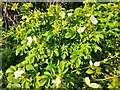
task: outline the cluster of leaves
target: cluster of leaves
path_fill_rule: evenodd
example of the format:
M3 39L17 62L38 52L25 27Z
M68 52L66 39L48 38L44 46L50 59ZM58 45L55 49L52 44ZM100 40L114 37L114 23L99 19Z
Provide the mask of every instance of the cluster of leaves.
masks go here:
M17 25L20 20L22 13L20 12L26 12L27 15L27 10L29 12L30 11L34 9L34 8L38 9L42 12L46 12L48 7L52 4L56 4L56 2L36 2L38 3L33 2L32 4L16 3L11 3L13 2L7 3L9 2L5 3L1 3L3 4L3 14L2 12L4 19L4 25L3 25L7 31L8 27L9 29L9 26ZM72 8L73 9L74 9L84 4L81 2L77 3L73 2L68 2L64 3L58 2L58 4L67 9L67 10ZM21 10L18 8L22 6L22 5L24 5L24 8L21 8ZM26 6L26 8L29 7L29 9L25 9Z
M19 9L22 14L21 19L17 26L10 26L9 31L5 31L3 27L3 39L6 46L15 50L16 56L16 60L21 61L21 62L13 66L13 65L8 68L5 73L4 85L8 88L54 88L65 88L65 89L69 88L73 89L86 88L120 88L119 82L120 62L120 47L119 49L120 43L119 44L120 34L119 15L120 11L119 8L118 3L89 3L85 2L83 7L76 8L75 10L67 10L63 8L57 4L49 7L47 12L42 12L38 9L30 10L32 3L26 3L22 5ZM98 22L95 26L90 19L91 15L95 16ZM81 27L85 27L85 30L81 32L77 32ZM90 61L95 62L92 64L90 64ZM15 74L19 71L19 75ZM21 60L22 57L22 62Z

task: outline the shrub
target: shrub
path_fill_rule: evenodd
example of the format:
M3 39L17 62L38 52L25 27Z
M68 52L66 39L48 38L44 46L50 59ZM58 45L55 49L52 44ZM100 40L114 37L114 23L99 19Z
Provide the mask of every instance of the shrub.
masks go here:
M10 40L12 46L11 48L16 51L16 57L21 56L15 60L21 61L21 62L13 66L13 65L8 68L5 73L6 77L6 81L7 88L54 88L65 88L65 89L69 88L73 89L86 88L118 88L120 87L118 79L119 79L120 61L120 55L119 50L120 52L119 43L120 34L119 27L120 29L119 20L119 12L118 3L89 3L85 2L83 8L79 7L74 10L67 10L63 8L57 4L49 7L47 12L42 12L37 9L28 12L24 12L25 10L29 10L29 7L25 7L25 4L19 8L22 13L22 17L17 27L8 27L11 29L7 33L10 38L6 41L9 42ZM22 61L21 60L22 57Z

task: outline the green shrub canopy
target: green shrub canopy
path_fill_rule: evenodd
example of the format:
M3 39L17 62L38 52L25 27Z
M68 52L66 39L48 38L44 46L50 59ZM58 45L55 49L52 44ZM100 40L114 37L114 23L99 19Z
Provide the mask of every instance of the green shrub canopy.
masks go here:
M83 7L79 7L74 10L67 10L59 5L58 4L54 5L50 5L46 12L42 12L38 9L30 10L32 3L26 3L18 8L17 7L18 4L12 6L12 10L18 9L21 14L21 18L17 26L9 26L9 30L7 31L3 28L2 32L3 40L3 62L10 62L11 56L9 58L5 58L6 52L4 51L12 50L7 53L11 53L12 55L11 51L16 54L14 56L15 61L12 63L16 63L10 66L5 72L4 80L3 81L4 85L8 88L50 88L54 89L55 88L65 88L65 89L69 88L73 89L86 88L120 88L119 82L120 80L118 80L120 75L118 72L120 71L120 49L119 45L120 45L119 41L120 37L120 28L119 19L120 11L117 3L89 3L85 2Z

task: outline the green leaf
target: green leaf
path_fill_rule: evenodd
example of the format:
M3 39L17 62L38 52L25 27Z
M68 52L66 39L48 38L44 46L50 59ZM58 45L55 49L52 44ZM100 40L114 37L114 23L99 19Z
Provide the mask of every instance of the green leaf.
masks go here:
M71 81L70 83L73 87L74 86L74 82Z
M60 64L60 68L63 72L64 69L64 66L65 62L63 61L61 61Z
M112 80L111 86L112 85L114 87L120 86L119 85L119 81L118 77L114 77Z
M20 88L21 87L20 84L16 83L12 84L12 87L15 88Z
M75 62L78 57L77 56L78 52L77 54L77 51L74 51L70 57L71 57L71 58L70 62L73 63Z
M68 70L68 68L64 70L63 74L65 74Z
M33 65L29 64L30 65L26 65L26 69L27 71L31 70L35 70L34 69Z
M16 70L15 66L11 66L11 67L7 69L6 73L10 73L15 71Z
M93 74L95 72L93 70L89 69L85 72L88 74Z
M30 84L29 79L23 79L22 82L21 86L22 84L22 88L30 88Z
M14 77L12 76L14 75L10 75L7 77L7 81L12 82L13 82Z
M104 39L104 35L100 34L98 34L101 39Z
M96 73L99 74L103 73L101 72L101 68L99 67L96 68Z
M55 71L52 67L52 73L55 74Z
M30 88L29 83L30 82L25 81L24 86L24 88Z
M51 51L50 56L51 59L53 56L53 51Z
M28 7L33 7L33 4L31 3L26 3Z
M120 69L120 64L118 67L119 71Z
M76 64L76 68L78 68L80 66L81 60L78 58L77 57Z
M75 38L76 34L74 33L72 33L71 39Z
M12 86L12 84L10 83L8 83L7 88L11 88Z
M50 87L50 79L49 79L46 86L47 88Z
M4 83L0 81L0 88L3 84Z
M96 35L95 38L97 40L95 40L98 44L100 40L100 39L98 35Z
M66 58L66 54L65 53L61 56L63 60L64 59Z
M102 50L99 46L95 45L94 48L94 52L97 52L97 50L102 51Z
M12 10L16 10L18 7L18 3L14 3L11 9Z
M65 38L69 38L72 37L72 34L68 32L65 34Z
M48 81L46 79L42 79L39 83L40 86L42 86Z
M62 72L61 68L59 67L58 69L58 73L61 74Z
M3 73L1 69L0 72L0 79L2 79Z
M7 81L11 82L16 83L20 82L20 79L15 79L13 74L9 74L7 78Z
M109 84L108 88L110 89L115 87L113 87L113 86Z
M45 72L44 73L44 74L50 76L51 74L47 71Z
M54 51L56 55L56 56L60 56L59 55L58 49L54 50Z
M52 71L52 66L48 65L46 68L46 70Z
M42 75L42 77L41 75L39 79L47 79L49 77L45 75Z
M80 71L76 71L76 74L79 75L80 75Z

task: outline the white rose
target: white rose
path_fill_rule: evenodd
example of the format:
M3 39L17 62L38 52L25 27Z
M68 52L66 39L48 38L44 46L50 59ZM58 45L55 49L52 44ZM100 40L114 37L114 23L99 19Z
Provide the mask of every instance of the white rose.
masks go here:
M94 66L100 66L100 62L98 61L94 63Z
M62 19L65 18L65 13L66 12L62 11L58 14L60 15Z
M90 17L91 14L87 14L84 16Z
M98 23L97 19L92 15L90 18L91 22L95 25Z
M95 63L94 61L94 66L97 66L95 67L100 66L100 61L96 61ZM93 62L90 60L89 62L90 66L93 66Z
M93 66L93 64L91 60L90 60L89 64L91 65L89 66Z
M72 15L72 13L68 13L68 15L67 13L68 17Z
M18 69L18 70L14 72L15 77L16 79L20 77L21 77L21 75L25 72L22 70Z
M76 31L79 33L80 33L84 32L85 28L86 27L82 27Z
M29 47L32 43L32 37L30 35L28 38L27 36L28 43L27 41L27 45L29 45Z
M56 79L51 82L57 85L55 86L58 87L61 82L61 81L60 77L57 77Z

